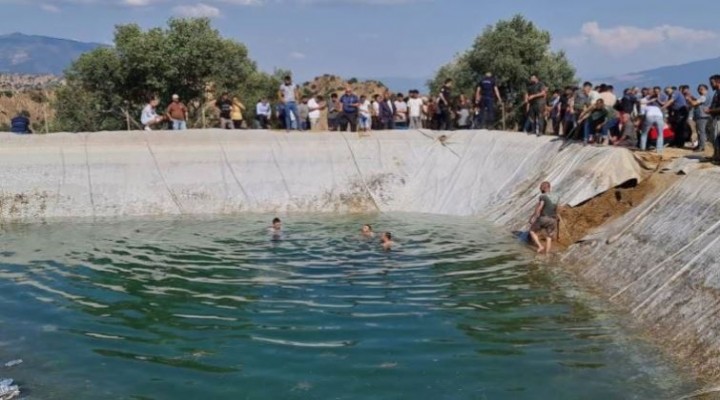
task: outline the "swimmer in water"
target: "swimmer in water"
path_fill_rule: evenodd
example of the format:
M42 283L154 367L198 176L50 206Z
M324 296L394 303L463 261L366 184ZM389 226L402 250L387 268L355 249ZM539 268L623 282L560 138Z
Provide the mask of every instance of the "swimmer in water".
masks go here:
M374 238L375 234L373 230L371 225L367 224L366 224L362 226L361 231L361 235L366 238Z
M270 234L276 235L280 235L282 232L282 223L280 219L276 217L272 220L272 224L270 228L268 229Z
M381 243L382 247L386 250L390 250L394 244L393 240L392 239L392 234L389 232L384 232L381 237Z

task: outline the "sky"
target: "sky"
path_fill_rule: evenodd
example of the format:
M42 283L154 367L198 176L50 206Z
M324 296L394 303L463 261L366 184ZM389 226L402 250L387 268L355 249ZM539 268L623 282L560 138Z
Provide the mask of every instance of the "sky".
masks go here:
M328 72L346 77L371 78L397 77L417 79L430 77L441 66L472 45L473 40L486 26L519 13L552 33L554 50L564 50L577 68L580 78L608 77L661 66L678 64L720 56L720 3L716 0L607 0L597 3L572 0L222 0L0 0L3 17L0 33L20 32L92 42L111 43L115 24L136 23L145 28L163 26L170 17L212 17L214 25L223 35L245 43L262 69L287 68L303 81Z

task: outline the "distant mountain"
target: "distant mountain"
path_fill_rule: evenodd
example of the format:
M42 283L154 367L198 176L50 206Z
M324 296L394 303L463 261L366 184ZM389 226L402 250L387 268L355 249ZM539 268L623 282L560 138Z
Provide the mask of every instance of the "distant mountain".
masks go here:
M7 35L0 35L0 73L37 74L50 74L59 75L80 55L103 45L96 43L87 43L63 39L14 33Z
M693 62L685 64L664 67L622 75L592 80L593 83L604 83L611 84L621 91L624 88L635 86L641 87L666 86L678 86L682 84L688 84L694 89L697 84L702 83L708 84L708 77L715 74L720 74L720 57L717 58Z

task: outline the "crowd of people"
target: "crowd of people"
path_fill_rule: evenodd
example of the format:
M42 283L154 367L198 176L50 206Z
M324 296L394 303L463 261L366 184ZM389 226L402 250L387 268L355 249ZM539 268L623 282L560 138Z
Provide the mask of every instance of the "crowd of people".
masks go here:
M720 163L720 137L718 125L720 121L720 75L710 76L709 85L699 84L694 92L688 85L646 88L629 87L617 96L613 85L585 83L581 86L551 90L534 74L529 79L522 103L511 115L521 115L519 125L522 131L540 136L549 133L594 144L634 147L644 150L653 145L659 154L666 145L681 148L690 147L696 151L704 151L706 144L711 141L715 150L713 160ZM495 78L491 73L485 73L478 83L471 99L462 94L453 97L453 80L448 78L435 96L421 96L418 90L394 94L389 91L370 97L358 96L349 85L341 96L334 93L327 98L322 95L302 96L289 75L278 89L277 101L273 104L267 98L259 100L255 106L255 117L251 122L244 121L245 105L236 97L230 98L226 92L216 102L221 128L230 129L242 128L295 130L368 132L374 130L417 129L451 130L460 129L496 129L498 111L505 111L502 96ZM186 129L187 108L175 96L163 115L156 114L157 99L152 99L143 111L141 121L146 129L168 123L175 129Z
M540 135L546 133L546 127L550 125L554 134L571 139L581 137L584 143L608 144L629 147L637 147L644 151L651 142L655 142L656 152L661 153L669 139L669 146L680 148L690 147L695 151L703 152L710 137L715 150L713 160L720 163L720 138L718 125L720 121L720 74L709 77L709 85L699 84L694 93L688 85L646 88L633 87L624 89L621 96L616 96L614 86L603 84L596 86L586 81L581 88L568 87L563 90L554 90L550 96L544 86L538 91L531 81L525 103L527 118L522 130ZM709 94L712 87L714 94ZM548 100L538 100L544 97Z

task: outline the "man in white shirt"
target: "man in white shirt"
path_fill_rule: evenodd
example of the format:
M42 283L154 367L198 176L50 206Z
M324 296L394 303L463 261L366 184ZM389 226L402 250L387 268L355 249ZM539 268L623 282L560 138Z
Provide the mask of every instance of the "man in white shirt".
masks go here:
M362 134L362 132L369 132L371 129L371 110L370 112L371 105L369 100L367 100L366 96L362 95L360 98L359 115L359 130Z
M159 103L158 98L152 97L149 102L143 109L141 115L141 122L145 131L151 131L153 127L162 123L166 121L166 118L163 116L159 116L156 112L156 108Z
M407 128L408 118L408 105L404 100L403 93L398 93L395 100L394 104L396 109L395 120L395 124L396 128L401 128L399 129Z
M614 108L617 102L617 98L613 92L614 90L614 86L602 84L600 87L599 97L603 99L606 106Z
M651 103L648 103L643 109L644 124L640 142L640 147L642 151L646 150L648 134L652 127L656 127L658 134L656 148L656 152L662 156L664 145L664 129L665 125L663 111L655 102ZM647 103L647 100L643 99L641 102Z
M411 96L408 102L407 106L409 111L409 129L422 129L422 117L423 101L419 97L419 93L416 89L410 92Z
M312 97L308 100L307 104L309 111L308 115L310 122L310 129L313 131L318 131L319 124L321 116L321 107L319 102L320 98Z
M269 122L271 118L272 110L271 106L268 101L267 98L263 98L260 102L257 103L256 108L256 121L260 129L267 129Z

